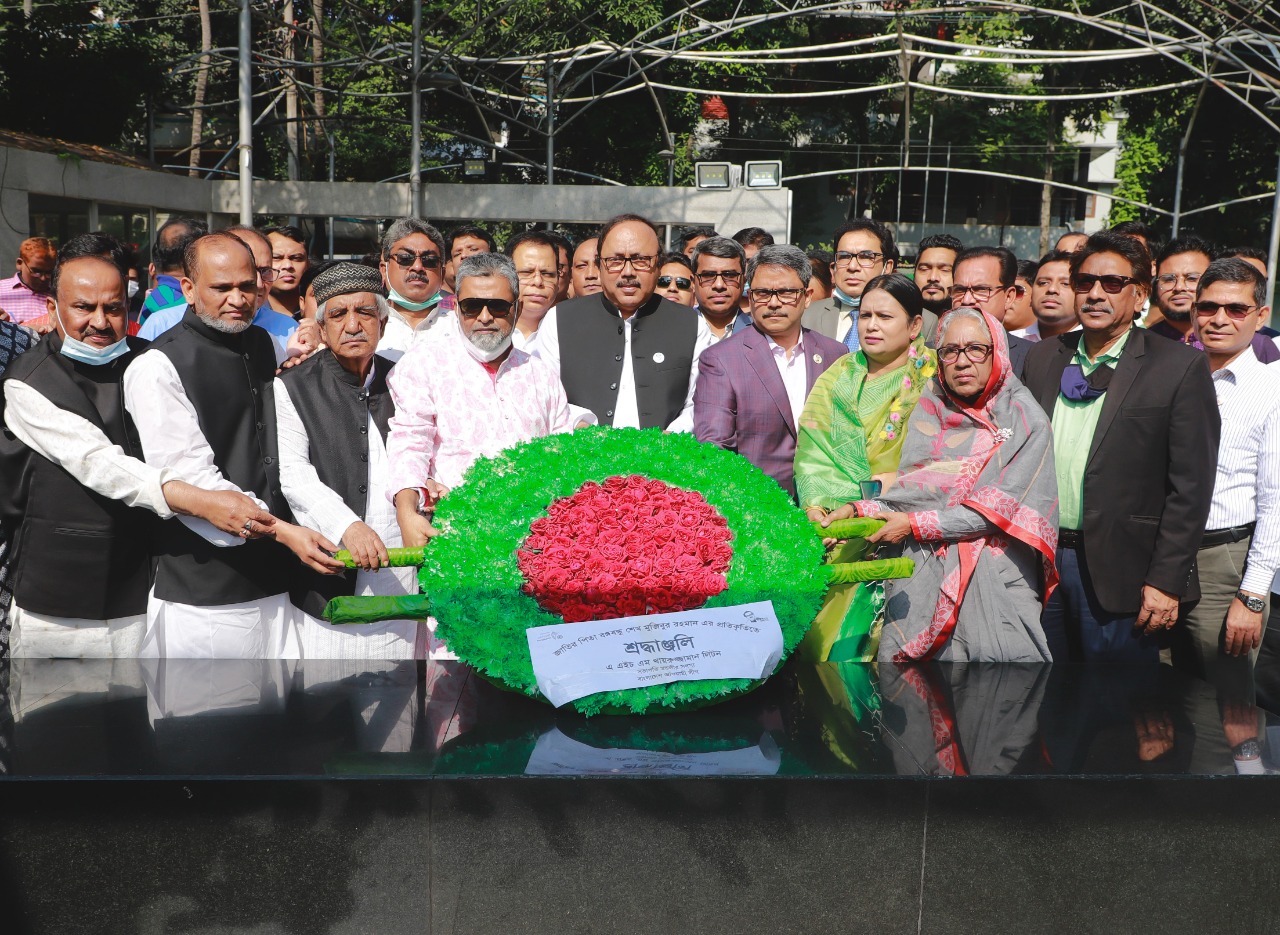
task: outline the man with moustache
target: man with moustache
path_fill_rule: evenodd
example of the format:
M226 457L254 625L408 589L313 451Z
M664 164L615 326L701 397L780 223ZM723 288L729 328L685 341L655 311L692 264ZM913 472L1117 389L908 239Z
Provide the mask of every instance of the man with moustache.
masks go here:
M753 324L704 351L699 359L700 372L694 400L695 434L698 439L738 453L770 476L795 498L794 463L797 428L806 397L819 376L848 350L839 342L802 327L801 320L808 301L807 288L812 269L804 253L792 245L763 246L747 264ZM695 249L695 258L699 251L716 240L706 240Z
M1222 424L1215 481L1207 525L1196 556L1201 595L1199 602L1182 610L1172 645L1173 665L1195 676L1216 682L1219 686L1247 690L1267 619L1270 586L1280 563L1280 371L1263 365L1255 354L1253 342L1259 322L1268 315L1266 280L1254 267L1239 258L1213 260L1201 273L1193 311L1194 329L1208 359Z
M457 264L467 256L483 252L495 252L496 242L488 231L476 225L465 225L452 230L448 236L448 260L445 267L444 282L449 291L454 291Z
M1207 242L1193 234L1169 242L1163 248L1157 261L1153 301L1160 313L1162 319L1150 327L1150 332L1199 348L1203 347L1193 320L1196 293L1201 277L1210 264L1215 249ZM1253 352L1260 362L1267 364L1280 360L1280 350L1265 334L1255 331L1251 339Z
M960 252L954 265L951 293L953 307L973 307L991 315L1002 323L1016 296L1017 258L1009 249L1001 247L971 247ZM1016 376L1021 378L1027 355L1034 343L1009 333L1007 339L1011 365Z
M654 294L661 250L657 229L646 218L626 213L608 221L599 233L599 260L604 289L600 294L568 300L548 312L540 329L538 355L558 372L570 403L593 411L601 424L618 427L663 428L672 431L692 431L697 357L712 341L711 332L701 315L691 315L689 309Z
M1075 296L1071 287L1070 272L1071 253L1055 250L1042 257L1032 278L1031 287L1032 309L1036 319L1035 328L1040 342L1081 328L1075 312Z
M0 512L16 546L8 571L13 596L10 647L14 656L89 658L137 656L143 640L151 572L151 547L159 521L178 514L199 517L225 532L240 532L250 521L266 532L274 518L243 494L229 491L202 491L182 481L175 472L144 464L136 432L122 405L121 382L126 368L147 343L125 335L128 318L124 271L105 258L84 256L59 260L53 271L48 311L56 329L8 369L4 386L5 436L0 441Z
M206 658L295 658L299 655L298 619L287 595L297 566L288 551L321 574L344 570L331 556L337 546L313 530L291 525L289 508L280 488L274 392L275 354L268 333L250 326L257 309L257 275L253 253L239 237L217 232L200 237L187 247L181 284L189 308L181 324L165 333L133 362L124 377L124 405L134 421L146 462L207 490L228 490L247 495L276 519L267 530L251 519L234 535L186 517L166 521L157 539L158 565L147 608L147 629L140 655L151 657Z
M448 306L443 288L444 238L435 227L418 218L404 217L392 222L382 237L380 269L388 289L391 311L378 347L378 353L393 361L397 360L432 328Z
M951 287L953 283L953 273L956 260L964 246L956 237L946 234L938 234L925 237L918 243L918 253L914 271L914 280L921 293L926 309L936 317L940 317L951 308Z
M519 313L512 336L514 346L531 354L536 350L540 327L547 313L557 302L559 275L557 269L558 239L545 231L529 230L515 236L507 242L504 252L514 263L519 281Z
M603 290L600 280L600 269L598 261L598 238L592 237L584 240L575 248L572 258L570 298L578 298L595 294Z
M327 601L341 595L398 596L417 592L413 569L387 567L388 548L403 545L387 489L388 463L385 442L394 408L386 380L392 363L374 353L389 311L379 271L359 264L340 262L319 273L313 284L325 348L275 380L276 417L279 439L281 488L296 519L350 552L359 567L337 576L306 570L292 592L295 605L303 612L300 635L303 658L413 659L420 625L412 619L357 626L335 626L321 619Z
M713 237L700 240L692 254L695 306L702 316L716 341L723 340L735 331L750 326L751 315L738 311L745 284L744 273L747 263L744 248L735 241L725 237Z
M417 344L396 367L388 382L396 410L389 423L387 450L390 478L387 485L406 547L421 547L435 531L427 518L436 501L459 482L478 457L495 455L508 447L527 440L572 429L576 423L553 367L511 345L518 314L519 281L513 261L499 254L478 254L462 259L457 272L458 315L442 323L439 338Z
M1134 326L1135 315L1147 296L1152 261L1139 240L1110 232L1099 232L1071 257L1071 276L1082 330L1039 342L1028 354L1024 381L1052 420L1059 497L1058 566L1061 581L1046 605L1042 621L1054 661L1158 663L1160 648L1155 635L1177 622L1180 603L1199 598L1195 563L1210 509L1217 459L1220 419L1205 355Z

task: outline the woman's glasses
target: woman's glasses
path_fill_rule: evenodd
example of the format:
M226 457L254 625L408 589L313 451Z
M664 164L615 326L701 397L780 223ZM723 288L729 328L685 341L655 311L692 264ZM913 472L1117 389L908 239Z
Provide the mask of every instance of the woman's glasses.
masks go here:
M971 343L966 345L943 345L937 349L937 356L942 363L954 363L962 353L970 361L976 364L986 361L991 355L993 351L993 344Z

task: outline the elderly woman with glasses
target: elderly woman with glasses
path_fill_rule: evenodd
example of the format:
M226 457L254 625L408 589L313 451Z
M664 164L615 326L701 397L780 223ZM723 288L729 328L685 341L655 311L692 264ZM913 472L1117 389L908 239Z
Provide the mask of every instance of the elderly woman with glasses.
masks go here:
M1040 621L1042 605L1056 584L1057 490L1050 423L1035 399L1012 373L1005 330L995 318L976 309L964 308L949 312L942 321L938 350L940 376L919 400L908 423L897 483L882 498L855 503L855 512L887 521L869 540L874 543L905 543L903 554L916 561L913 577L888 583L884 624L879 647L880 661L908 662L922 660L1041 662L1051 659Z

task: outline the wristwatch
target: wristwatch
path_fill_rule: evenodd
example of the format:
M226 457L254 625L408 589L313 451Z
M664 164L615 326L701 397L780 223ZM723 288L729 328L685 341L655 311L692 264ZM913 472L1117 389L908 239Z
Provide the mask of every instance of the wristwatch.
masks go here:
M1242 591L1238 591L1236 597L1246 606L1248 610L1254 613L1260 613L1264 611L1267 605L1264 599L1247 594Z
M1233 759L1238 760L1245 760L1256 759L1261 756L1261 746L1258 740L1254 739L1249 739L1244 741L1232 748Z

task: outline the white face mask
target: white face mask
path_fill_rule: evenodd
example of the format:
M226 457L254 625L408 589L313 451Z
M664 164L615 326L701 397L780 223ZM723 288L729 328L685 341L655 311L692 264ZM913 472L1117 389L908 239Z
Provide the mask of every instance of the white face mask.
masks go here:
M140 288L140 284L136 281L130 279L127 284L127 294L129 298L135 297Z

